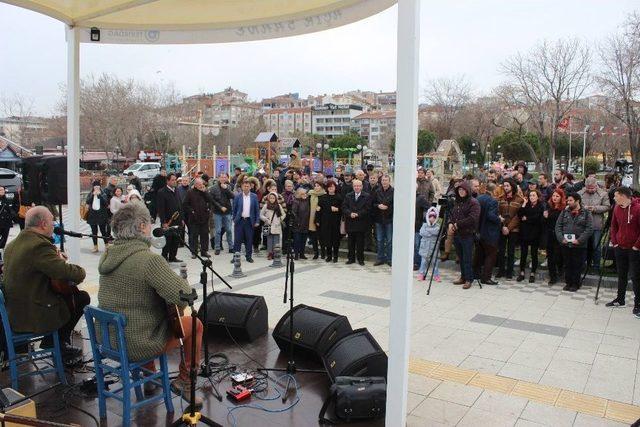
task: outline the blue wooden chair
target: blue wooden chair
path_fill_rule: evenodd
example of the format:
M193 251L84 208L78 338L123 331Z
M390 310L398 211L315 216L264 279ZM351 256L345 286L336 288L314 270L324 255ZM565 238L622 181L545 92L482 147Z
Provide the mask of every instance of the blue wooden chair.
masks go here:
M11 385L14 390L18 390L18 381L19 377L23 377L37 375L42 375L46 373L56 372L61 383L67 384L61 352L59 336L57 331L43 334L19 333L14 333L10 327L8 315L5 304L4 292L0 291L0 315L5 335L7 347L7 356L10 369ZM50 349L43 349L33 350L31 344L50 336L52 336L54 347ZM53 359L54 367L40 368L34 363L38 361L49 358ZM35 370L30 370L23 372L19 372L18 367L27 363L32 364L38 368ZM23 354L17 355L14 348L19 345L26 345L29 349L27 354Z
M88 305L84 310L94 361L98 392L100 418L106 418L106 398L113 398L123 403L123 426L129 426L132 410L164 399L167 412L174 412L171 396L167 358L164 354L148 360L133 362L129 361L124 330L126 319L122 314L107 311ZM163 389L163 393L145 399L142 390L144 384L150 381ZM120 379L121 386L113 391L106 390L104 384L105 374L116 374ZM142 366L157 359L159 360L160 368L159 372L152 372ZM134 389L137 403L131 404L131 389ZM97 339L96 325L99 325L100 340Z

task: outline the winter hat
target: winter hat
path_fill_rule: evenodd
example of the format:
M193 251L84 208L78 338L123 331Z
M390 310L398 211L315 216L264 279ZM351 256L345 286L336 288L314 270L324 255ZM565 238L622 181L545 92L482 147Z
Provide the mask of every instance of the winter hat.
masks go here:
M439 213L437 208L435 207L430 207L427 211L426 217L429 218L430 216L434 216L437 218Z
M130 191L127 196L127 201L130 201L132 196L139 197L137 198L141 201L143 200L141 196L141 195L137 189L134 189Z

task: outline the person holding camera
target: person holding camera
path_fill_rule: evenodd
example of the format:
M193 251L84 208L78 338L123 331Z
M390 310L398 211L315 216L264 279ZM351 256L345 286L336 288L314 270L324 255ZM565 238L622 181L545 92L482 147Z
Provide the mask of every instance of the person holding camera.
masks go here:
M565 269L565 280L566 286L562 289L571 292L576 292L581 286L581 274L585 265L587 249L587 243L593 232L593 218L591 212L585 209L581 205L581 196L576 193L572 193L567 196L567 206L560 214L556 223L555 230L555 234L558 241L561 242Z
M459 285L463 284L463 289L470 289L474 276L472 265L472 259L475 235L478 230L479 219L481 210L479 202L471 196L471 187L468 181L462 181L455 191L455 201L448 224L448 229L454 236L454 244L458 258L460 259L461 277L452 283Z
M618 276L618 291L616 299L606 304L607 307L625 307L625 298L629 274L632 280L634 295L634 305L633 314L640 318L640 201L633 198L632 190L627 187L619 187L614 191L615 206L612 216L610 232L610 242L614 246Z

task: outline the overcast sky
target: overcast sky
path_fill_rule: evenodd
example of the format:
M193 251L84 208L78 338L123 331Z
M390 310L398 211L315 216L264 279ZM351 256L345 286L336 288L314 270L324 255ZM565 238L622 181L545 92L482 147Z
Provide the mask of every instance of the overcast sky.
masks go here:
M395 90L396 11L394 7L376 16L338 29L296 37L256 42L183 46L81 45L81 75L111 73L120 77L160 83L172 82L182 95L217 91L230 86L246 92L253 100L288 92L298 92L305 97L310 94L337 93L353 89L384 91ZM518 50L526 50L540 40L577 36L591 44L615 30L629 12L638 7L638 0L482 0L465 0L447 1L423 0L421 21L422 25L420 73L422 82L431 77L465 74L479 94L487 93L504 78L498 72L499 63ZM37 114L52 115L60 93L60 85L66 82L66 49L63 24L51 18L0 2L0 96L22 95L34 100Z

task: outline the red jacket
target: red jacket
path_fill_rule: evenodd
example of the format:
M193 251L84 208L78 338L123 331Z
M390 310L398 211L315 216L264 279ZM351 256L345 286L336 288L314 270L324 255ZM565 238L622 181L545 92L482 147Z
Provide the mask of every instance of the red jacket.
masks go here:
M613 215L611 223L610 239L613 246L618 245L625 250L634 247L640 248L640 199L633 199L630 205L626 208L616 205L613 211Z

